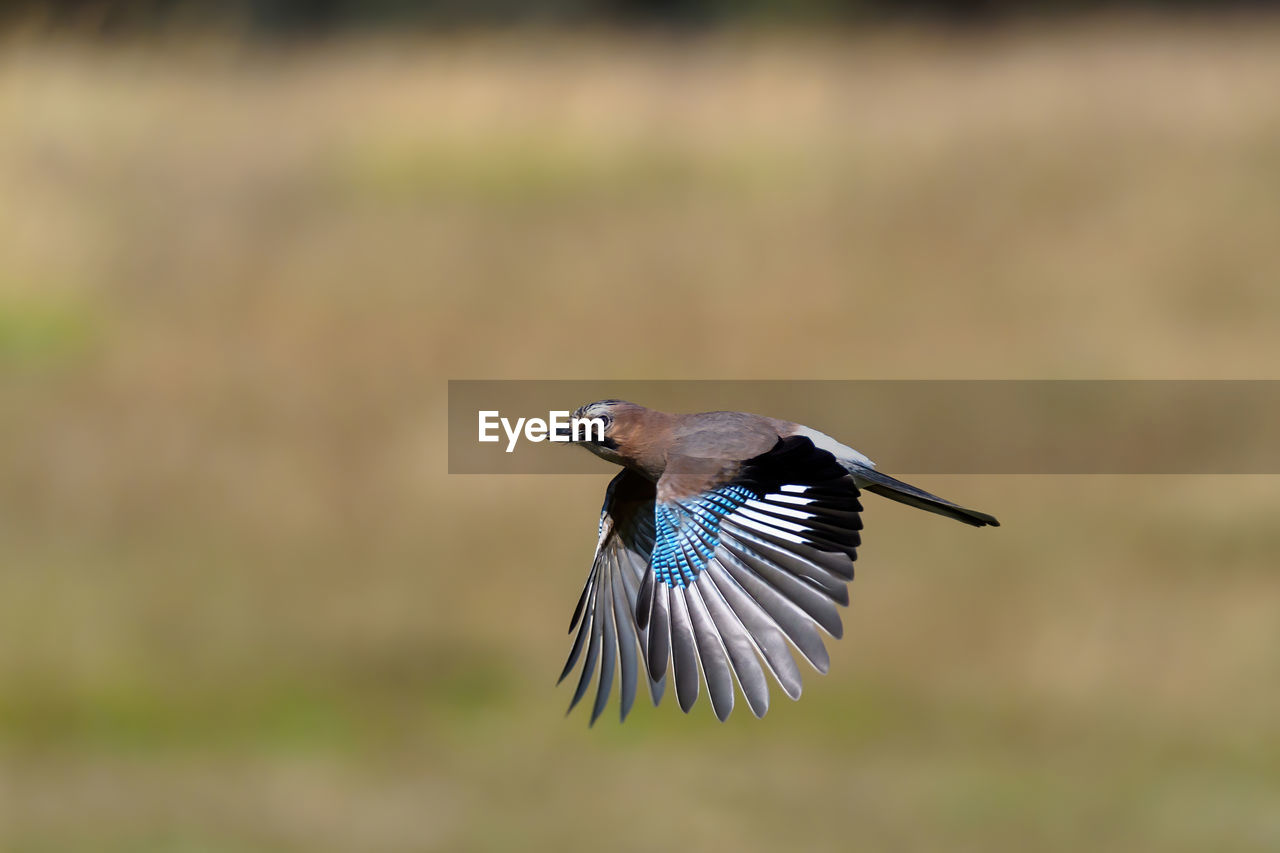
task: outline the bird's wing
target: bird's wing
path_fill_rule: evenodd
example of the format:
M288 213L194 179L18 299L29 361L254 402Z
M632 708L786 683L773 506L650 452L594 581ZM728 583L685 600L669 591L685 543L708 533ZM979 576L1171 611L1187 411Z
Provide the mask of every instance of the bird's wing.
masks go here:
M559 680L564 681L586 649L586 657L569 710L581 700L590 686L599 664L599 677L590 723L594 723L605 707L611 691L615 666L620 670L620 714L624 721L635 699L638 674L644 677L655 705L660 701L665 682L663 677L650 679L637 649L643 654L648 633L637 625L635 614L639 585L648 572L654 540L654 483L625 468L608 485L599 523L599 537L593 565L571 621L569 632L578 631Z
M687 713L699 693L699 664L717 717L726 719L734 703L734 677L754 714L761 717L768 709L767 669L793 700L801 693L800 672L788 648L788 641L818 670L825 673L830 662L816 625L837 639L843 631L837 605L846 605L861 528L858 487L829 452L818 449L807 436L780 438L770 450L743 463L669 455L665 473L657 485L652 559L639 590L636 626L647 633L646 656L650 678L663 677L671 660L678 703Z

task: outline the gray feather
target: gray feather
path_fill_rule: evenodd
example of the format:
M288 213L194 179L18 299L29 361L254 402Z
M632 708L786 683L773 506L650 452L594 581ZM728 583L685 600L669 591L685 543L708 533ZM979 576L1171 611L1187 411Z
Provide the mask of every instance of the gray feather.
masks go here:
M783 690L792 699L799 698L802 688L799 670L789 650L785 637L775 622L739 584L724 566L721 557L723 549L717 549L716 557L705 569L727 604L741 622Z
M672 658L676 696L681 709L687 713L695 703L699 693L699 675L694 633L684 595L680 589L670 589L669 595L670 609L670 630Z
M584 612L586 603L588 599L597 574L594 565L592 570L589 574L573 613L568 631L571 633L578 624Z
M665 672L662 677L658 679L647 678L652 704L656 707L660 704L665 692L666 680Z
M829 669L829 657L823 643L805 612L765 582L731 552L723 547L717 551L717 557L733 577L760 606L815 669L825 674Z
M557 684L563 681L575 665L590 635L592 616L590 609L583 609L583 619L579 625L578 632L573 645L558 680ZM584 597L590 592L595 575L594 569L589 578L587 587L584 591Z
M638 627L642 630L647 630L650 626L656 591L655 587L656 583L654 572L648 572L642 577L637 598L636 616Z
M653 591L651 613L648 625L647 662L651 679L655 681L665 677L670 653L670 625L668 588L664 583L652 582Z
M613 609L612 586L609 571L605 571L597 605L604 612L599 615L599 620L602 624L602 635L599 683L589 725L593 725L605 708L612 688L617 648L617 637L615 619Z
M723 722L729 716L734 704L733 679L721 640L699 592L700 582L695 582L684 589L684 596L695 637L697 649L713 710L719 720Z
M617 573L616 581L610 584L613 597L613 613L618 640L620 671L619 687L620 699L620 719L624 721L633 705L636 693L637 677L636 647L638 642L638 635L634 617L628 598L626 577L629 570L622 567ZM615 556L615 566L618 561Z
M729 606L713 581L700 579L699 584L702 599L723 643L739 685L754 716L761 717L767 712L769 705L768 681L756 653L756 645L742 623Z
M647 656L648 638L649 633L646 627L639 624L636 612L640 601L644 600L649 607L652 602L652 583L649 584L647 599L638 590L643 579L652 577L647 564L629 550L623 550L623 559L631 569L622 569L621 574L630 606L627 612L634 626L642 654ZM662 677L654 680L645 666L645 677L652 703L655 707L659 705L665 691L665 663Z
M587 649L587 654L576 690L568 710L572 710L585 694L595 669L596 662L600 649L602 637L601 619L596 616L596 597L598 593L599 585L593 587L592 597L589 607L591 627L590 637ZM584 630L586 626L584 621Z
M721 541L724 546L780 594L794 604L837 640L842 636L842 623L835 603L819 589L802 579L790 574L773 562L747 548L727 534L722 533Z

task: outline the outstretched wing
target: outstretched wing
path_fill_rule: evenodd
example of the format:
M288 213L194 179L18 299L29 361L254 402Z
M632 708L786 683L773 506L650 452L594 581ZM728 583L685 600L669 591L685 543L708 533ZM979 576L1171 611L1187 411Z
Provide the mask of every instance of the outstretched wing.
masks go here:
M608 485L599 523L599 538L591 571L574 612L569 630L578 632L559 680L564 681L586 649L586 656L570 706L570 710L584 697L599 666L599 677L591 719L593 725L609 700L616 666L620 671L620 715L624 721L633 704L639 675L643 674L655 706L661 699L665 682L663 674L651 679L636 649L643 653L648 633L637 624L635 615L639 586L648 571L654 540L655 484L625 468Z
M733 708L735 677L752 712L761 717L769 707L767 669L791 698L799 698L801 687L800 673L787 642L820 672L826 672L830 662L817 626L838 639L843 631L837 605L846 605L861 528L858 487L829 452L816 448L808 437L796 436L780 439L771 450L727 471L716 460L671 458L657 487L651 565L639 588L637 627L646 637L646 656L651 679L663 677L671 660L677 700L687 713L699 694L699 665L715 714L723 721Z

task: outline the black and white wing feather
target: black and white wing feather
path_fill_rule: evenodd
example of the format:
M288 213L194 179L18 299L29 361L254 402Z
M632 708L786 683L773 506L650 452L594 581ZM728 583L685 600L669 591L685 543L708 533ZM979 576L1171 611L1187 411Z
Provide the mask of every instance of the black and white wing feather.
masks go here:
M715 715L724 720L733 708L735 678L752 713L761 717L769 707L768 672L793 700L801 694L801 674L790 648L821 673L828 671L829 659L819 630L839 639L843 631L838 606L846 605L861 528L858 487L830 453L816 448L807 436L781 438L772 450L744 463L730 481L680 498L655 502L649 565L640 585L636 616L637 635L644 644L650 679L662 679L670 662L678 702L687 713L705 683ZM667 478L680 477L679 465L670 461L659 494Z
M639 678L644 678L655 706L661 699L665 682L664 677L650 678L642 656L648 633L637 624L635 615L639 586L648 572L654 539L654 484L625 468L608 485L599 523L599 537L592 568L574 612L569 631L578 630L559 681L566 679L581 657L585 660L569 707L570 711L585 696L598 672L591 724L602 714L611 693L615 669L619 672L620 714L624 721L634 702Z

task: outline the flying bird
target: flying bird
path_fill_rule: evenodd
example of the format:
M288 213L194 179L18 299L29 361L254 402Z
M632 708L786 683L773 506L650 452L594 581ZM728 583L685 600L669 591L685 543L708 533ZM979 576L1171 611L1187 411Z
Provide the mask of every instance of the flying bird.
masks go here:
M818 628L837 640L843 633L838 605L847 605L861 529L860 489L977 527L999 525L993 516L957 505L877 471L872 460L819 431L791 422L740 412L669 414L620 400L603 400L578 408L573 419L600 419L605 429L588 431L575 442L623 468L607 486L592 567L568 628L577 632L560 678L561 682L583 661L569 710L597 683L590 721L593 725L609 702L615 671L619 672L620 718L625 720L643 680L655 706L664 694L669 664L678 705L688 713L704 684L716 717L725 721L735 704L735 680L753 715L763 716L769 707L769 675L792 700L801 695L801 673L789 646L820 673L828 672L829 658Z

